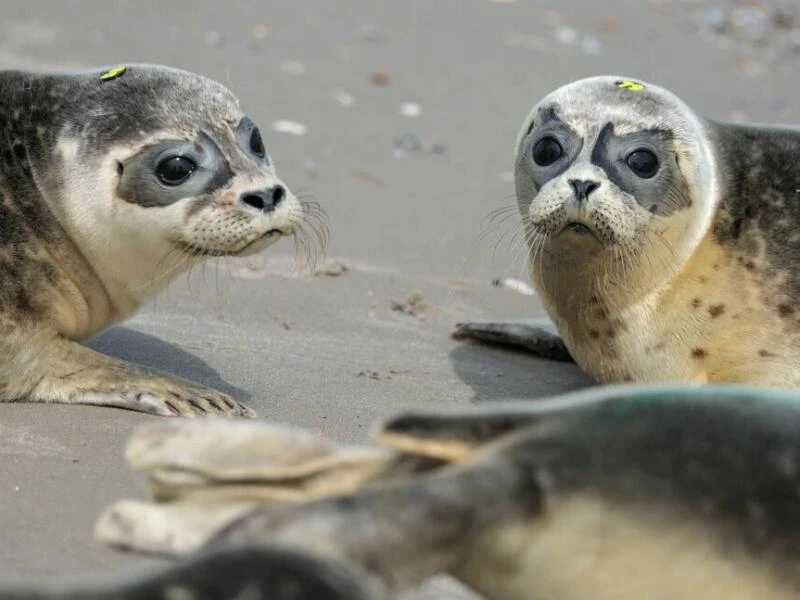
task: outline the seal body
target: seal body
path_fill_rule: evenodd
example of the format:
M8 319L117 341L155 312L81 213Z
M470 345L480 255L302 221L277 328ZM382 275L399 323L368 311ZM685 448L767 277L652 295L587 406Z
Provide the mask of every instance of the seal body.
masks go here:
M800 374L794 366L800 357L800 307L796 303L800 273L800 236L794 232L800 222L800 175L795 158L800 157L800 129L785 127L736 125L703 118L668 90L643 82L604 76L577 81L554 91L535 106L522 127L516 147L515 188L530 255L530 276L571 357L600 382L657 381L750 383L774 386L800 386ZM511 331L505 340L532 346L544 333ZM470 337L472 325L465 326L460 333ZM478 338L491 338L472 328Z
M127 317L183 271L207 256L240 255L256 252L301 228L305 209L277 177L257 126L243 113L237 99L221 85L196 74L160 66L134 65L75 73L0 72L0 353L0 400L110 405L158 414L250 414L248 410L224 394L110 358L76 343Z

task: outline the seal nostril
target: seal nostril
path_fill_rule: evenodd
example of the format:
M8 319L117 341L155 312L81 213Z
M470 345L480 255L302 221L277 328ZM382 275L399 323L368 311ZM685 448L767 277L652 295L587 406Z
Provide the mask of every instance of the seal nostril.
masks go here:
M277 185L274 189L272 193L272 200L274 205L278 204L284 199L285 195L285 189L281 185Z
M242 198L242 202L250 206L259 210L264 210L266 206L264 199L258 195L250 194L246 195Z
M579 201L583 201L587 199L590 194L600 186L598 182L587 180L569 180L568 182L573 189L576 196Z

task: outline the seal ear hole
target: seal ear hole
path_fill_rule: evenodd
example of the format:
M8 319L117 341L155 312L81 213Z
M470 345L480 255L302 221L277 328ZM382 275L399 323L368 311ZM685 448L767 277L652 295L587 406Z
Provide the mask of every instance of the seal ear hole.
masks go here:
M123 164L117 160L117 164L116 169L117 175L121 177L123 175L124 169Z

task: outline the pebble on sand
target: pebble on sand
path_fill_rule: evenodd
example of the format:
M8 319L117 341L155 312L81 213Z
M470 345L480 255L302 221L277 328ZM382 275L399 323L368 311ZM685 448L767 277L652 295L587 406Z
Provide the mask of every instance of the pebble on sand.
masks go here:
M341 88L335 88L331 93L331 97L341 106L347 108L352 107L355 103L355 99L353 95L345 90Z
M391 76L385 73L381 72L371 72L368 77L369 82L377 86L389 86L392 80Z
M290 120L277 120L272 123L272 130L275 132L299 136L305 135L307 131L307 127L303 124L299 122Z
M500 288L505 288L519 293L525 295L535 295L535 291L530 285L523 281L512 277L506 277L504 278L497 278L492 281L492 286Z
M406 117L412 118L420 116L422 112L422 108L420 104L413 102L407 102L402 104L401 104L399 108L400 114Z
M295 60L285 59L280 62L280 68L285 72L297 76L301 76L305 74L306 70L305 66L302 62Z
M266 39L269 34L269 29L266 24L261 23L257 23L252 26L251 30L251 34L253 38L258 39Z

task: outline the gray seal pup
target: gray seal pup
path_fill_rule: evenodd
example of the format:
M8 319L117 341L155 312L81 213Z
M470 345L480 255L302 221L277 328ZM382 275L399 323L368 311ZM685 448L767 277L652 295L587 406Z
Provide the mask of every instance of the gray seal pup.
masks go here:
M121 501L109 507L98 521L95 537L107 545L140 552L180 556L267 543L288 544L360 566L382 580L395 594L410 591L435 574L449 573L492 600L688 600L790 600L800 597L800 392L735 385L630 384L598 387L533 402L524 399L481 406L402 412L384 422L375 433L381 447L370 450L316 441L308 434L253 421L209 420L150 424L139 430L128 444L128 461L148 477L159 499Z
M0 72L0 334L0 400L113 406L160 415L253 415L252 411L226 395L177 378L103 355L78 343L132 314L178 275L209 256L241 256L255 254L287 236L322 230L321 211L314 203L300 202L277 176L257 125L243 113L237 98L222 85L199 75L163 66L138 64L68 73Z
M457 324L454 336L525 347L541 356L574 361L599 382L723 382L797 388L800 384L800 251L800 129L787 126L730 124L701 116L671 92L652 84L622 77L603 76L575 81L552 92L534 106L519 132L515 153L515 190L527 245L531 280L557 332L530 321Z

